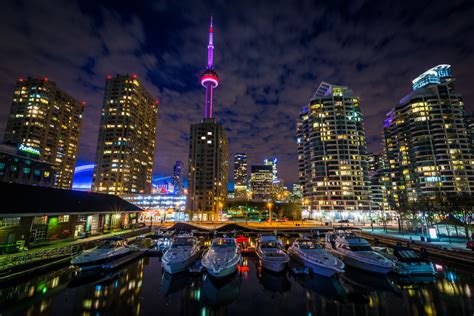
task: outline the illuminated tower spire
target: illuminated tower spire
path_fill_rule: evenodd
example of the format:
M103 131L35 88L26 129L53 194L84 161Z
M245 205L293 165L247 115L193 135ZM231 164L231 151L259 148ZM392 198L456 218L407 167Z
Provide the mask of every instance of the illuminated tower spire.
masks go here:
M204 115L205 118L212 118L213 110L213 89L218 86L218 82L219 78L216 72L213 68L214 68L213 61L213 52L214 48L213 41L213 27L212 16L211 16L209 32L208 55L208 63L207 68L204 72L201 77L201 85L206 88L205 110Z

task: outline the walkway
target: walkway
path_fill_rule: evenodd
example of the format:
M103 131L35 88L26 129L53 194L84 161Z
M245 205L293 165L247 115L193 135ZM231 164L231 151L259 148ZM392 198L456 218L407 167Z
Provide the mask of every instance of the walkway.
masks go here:
M379 235L383 235L391 237L403 239L409 241L411 237L412 241L420 242L421 240L420 235L405 233L399 234L397 230L387 230L387 232L380 228L374 228L373 231L369 228L363 228L362 230L365 232ZM451 241L450 243L447 237L443 237L439 240L426 243L434 246L438 246L445 249L458 249L467 250L466 245L466 240L461 238L451 237Z

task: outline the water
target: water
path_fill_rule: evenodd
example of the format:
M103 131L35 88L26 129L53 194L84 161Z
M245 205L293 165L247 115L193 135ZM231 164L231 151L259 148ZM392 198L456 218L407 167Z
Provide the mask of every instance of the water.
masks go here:
M79 279L74 276L74 271L67 267L7 286L0 289L0 315L92 315L249 315L315 315L470 315L474 315L474 302L471 291L474 287L474 276L469 272L454 269L444 265L437 265L438 275L433 283L425 285L407 285L387 277L374 275L356 270L349 270L339 278L326 278L317 276L295 277L288 272L281 274L274 274L263 270L259 267L255 258L245 258L237 274L223 282L216 282L204 275L196 276L185 274L172 277L162 273L159 257L146 257L134 262L113 273Z

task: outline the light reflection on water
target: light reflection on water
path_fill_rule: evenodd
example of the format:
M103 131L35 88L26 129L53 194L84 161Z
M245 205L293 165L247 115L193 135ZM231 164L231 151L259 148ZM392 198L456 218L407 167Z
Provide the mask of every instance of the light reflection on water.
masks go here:
M0 289L0 315L176 315L363 315L474 315L474 302L472 296L474 276L470 273L438 265L439 273L437 278L432 284L404 284L392 278L349 269L346 273L336 278L327 278L315 275L304 277L295 277L288 272L281 274L274 274L260 268L254 258L245 258L237 273L226 280L217 282L209 277L183 274L172 277L161 272L160 257L149 257L129 264L122 269L110 274L76 278L72 269L65 268Z

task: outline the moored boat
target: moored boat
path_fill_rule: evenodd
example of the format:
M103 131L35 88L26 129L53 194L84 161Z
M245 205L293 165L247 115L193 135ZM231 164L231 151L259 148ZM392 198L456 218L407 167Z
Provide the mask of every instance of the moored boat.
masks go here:
M272 271L276 272L280 272L284 270L286 266L290 259L288 253L284 250L282 246L279 242L276 236L272 235L262 235L259 239L256 249L256 253L263 268Z
M359 237L353 233L328 233L326 236L326 248L334 254L342 258L343 261L346 265L361 269L369 272L385 274L394 269L394 262L374 251L367 240Z
M167 251L163 255L161 260L163 269L170 274L173 274L184 271L196 260L200 253L200 249L197 238L192 236L177 236L172 239L171 245Z
M201 261L202 265L205 267L208 274L216 278L223 278L232 274L237 270L237 265L241 259L241 255L240 250L234 238L214 238L208 251L204 255Z
M71 260L71 264L79 267L83 271L97 269L102 268L103 265L128 255L131 251L126 240L119 238L108 238L100 241L98 246L92 249L85 251Z
M290 255L294 260L310 269L314 273L329 277L333 276L335 274L344 272L344 263L340 260L326 251L316 240L310 239L296 239L288 250Z
M412 249L407 247L399 246L395 246L394 248L378 247L373 247L376 252L393 261L395 265L394 266L393 272L403 276L432 276L436 275L436 270L433 263L426 259L421 257Z

